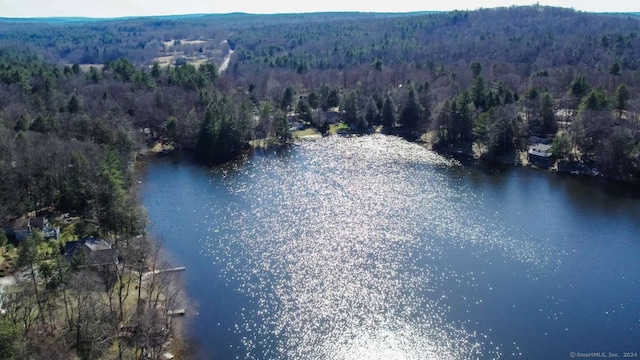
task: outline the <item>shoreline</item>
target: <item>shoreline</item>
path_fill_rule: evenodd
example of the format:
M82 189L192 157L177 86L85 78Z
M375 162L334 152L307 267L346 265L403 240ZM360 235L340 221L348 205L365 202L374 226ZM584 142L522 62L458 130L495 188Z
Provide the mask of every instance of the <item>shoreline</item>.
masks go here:
M612 193L640 198L640 184L635 183L607 176L585 165L581 162L573 162L557 161L551 166L547 168L537 166L527 162L527 151L517 150L513 153L500 157L492 159L484 158L476 152L463 151L459 148L454 147L450 150L444 149L433 149L430 143L421 143L422 146L443 156L451 157L459 161L465 166L469 166L477 168L525 168L544 173L550 175L555 174L556 176L574 178Z
M460 161L465 165L490 167L503 166L528 168L564 176L576 177L591 181L595 180L613 185L617 185L640 192L640 182L635 182L624 179L609 176L579 161L556 160L550 167L541 167L529 162L526 150L515 150L502 156L491 158L483 157L481 150L476 144L464 146L435 147L429 132L415 138L408 138L399 133L386 135L393 136L399 136L407 141L415 143L429 150L444 156L448 156ZM146 148L138 152L134 163L136 200L140 179L138 165L144 163L144 159L150 157L171 157L178 156L184 152L170 145L157 142L150 148ZM243 155L250 155L256 151L273 149L277 150L290 145L300 145L293 142L288 144L274 144L270 146L260 143L256 146L252 145L249 150L239 153L236 158ZM344 136L340 134L329 134L326 136ZM365 136L368 134L352 134L356 136ZM312 141L312 139L298 138L301 140ZM234 159L232 159L216 165L221 165ZM373 133L380 133L379 128ZM320 134L320 138L325 137Z
M191 340L189 330L193 316L197 315L197 304L190 298L185 286L184 280L180 279L180 274L176 275L179 280L171 282L171 286L168 290L169 293L177 293L176 302L177 308L186 309L185 314L172 316L171 324L172 326L172 335L167 344L165 353L169 353L175 356L176 359L188 359L193 357L197 348ZM133 183L131 189L131 195L139 206L145 213L146 231L151 229L147 228L151 225L141 198L141 189L145 175L147 161L151 158L158 158L165 154L172 154L179 151L171 146L164 145L158 142L152 148L147 147L138 151L132 164L133 176ZM175 255L164 246L164 242L162 234L149 231L150 238L159 248L159 252L156 259L162 268L171 268L177 266L180 262L175 259Z

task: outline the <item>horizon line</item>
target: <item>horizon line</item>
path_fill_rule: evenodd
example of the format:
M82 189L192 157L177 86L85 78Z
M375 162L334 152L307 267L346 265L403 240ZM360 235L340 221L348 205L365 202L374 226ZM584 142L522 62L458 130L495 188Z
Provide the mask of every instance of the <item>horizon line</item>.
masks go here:
M572 7L568 7L531 4L533 5L519 5L488 7L481 7L474 9L433 10L400 11L396 12L370 11L349 11L337 10L298 12L255 13L245 12L241 11L220 13L193 13L171 14L132 15L105 17L93 16L55 16L10 17L0 16L0 20L77 20L75 21L90 20L96 21L105 20L125 20L130 19L153 18L186 17L209 16L221 16L236 15L259 16L298 15L329 14L368 14L391 15L406 15L417 14L458 12L473 12L482 10L507 9L516 8L539 7L562 9L571 10L578 12L592 14L631 14L640 15L640 11L589 11L576 9Z

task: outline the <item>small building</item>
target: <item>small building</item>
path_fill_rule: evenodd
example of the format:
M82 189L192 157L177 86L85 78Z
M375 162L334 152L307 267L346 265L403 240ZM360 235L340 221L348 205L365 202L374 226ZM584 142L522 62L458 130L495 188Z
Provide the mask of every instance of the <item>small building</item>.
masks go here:
M529 163L538 166L546 168L552 166L553 156L551 152L551 145L545 144L535 144L530 146L529 147L528 154L528 159Z
M21 241L27 238L33 231L37 230L41 231L46 239L59 239L60 235L60 229L56 227L56 228L50 226L48 220L44 217L34 217L32 218L20 218L15 220L11 226L5 229L5 234L8 236L14 236L17 241Z
M77 256L79 251L82 251L86 257L87 261L87 266L114 266L118 264L118 256L117 249L112 248L111 244L105 240L93 238L87 238L65 243L63 250L63 254L68 261L70 261Z
M4 231L7 236L14 236L17 241L22 241L28 237L31 232L30 222L28 218L20 218L15 220L11 226Z

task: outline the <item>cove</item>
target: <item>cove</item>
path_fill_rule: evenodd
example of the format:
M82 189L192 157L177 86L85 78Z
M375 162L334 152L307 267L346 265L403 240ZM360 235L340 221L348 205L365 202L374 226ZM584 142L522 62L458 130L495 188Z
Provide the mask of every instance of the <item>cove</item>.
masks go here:
M151 159L144 167L140 197L151 221L151 232L161 236L175 266L187 266L184 276L186 291L194 303L190 316L190 334L202 359L416 359L570 358L571 353L610 353L640 352L640 286L640 205L637 194L613 193L576 179L523 168L492 171L467 167L395 137L378 135L355 138L330 137L275 153L259 153L220 167L206 168L185 160Z

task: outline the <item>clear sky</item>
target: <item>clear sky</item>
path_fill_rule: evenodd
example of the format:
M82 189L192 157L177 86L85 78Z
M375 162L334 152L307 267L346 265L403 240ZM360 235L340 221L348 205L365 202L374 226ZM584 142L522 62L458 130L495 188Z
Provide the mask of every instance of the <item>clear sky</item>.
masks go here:
M0 17L50 17L67 16L78 17L116 17L131 16L237 12L258 13L291 13L329 11L402 12L432 10L472 10L482 7L486 8L515 5L531 5L535 1L527 0L459 0L441 1L407 0L371 0L367 1L331 0L217 0L0 0ZM547 5L573 8L577 10L597 12L640 12L640 0L610 0L606 1L584 0L546 0L539 3L543 5Z

